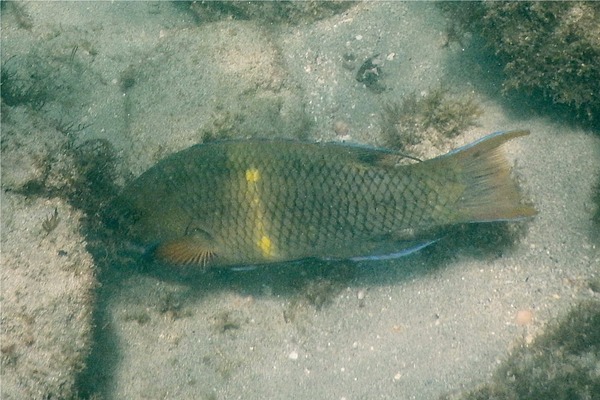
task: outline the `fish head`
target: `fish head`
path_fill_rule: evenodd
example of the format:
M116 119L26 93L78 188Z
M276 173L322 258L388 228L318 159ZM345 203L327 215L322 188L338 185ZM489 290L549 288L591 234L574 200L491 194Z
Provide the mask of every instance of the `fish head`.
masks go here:
M204 267L215 264L232 263L220 250L206 221L191 217L185 210L166 198L139 195L141 192L126 190L110 204L105 213L105 222L118 237L121 244L127 252L137 254L148 260L156 260L173 265L197 265Z
M109 204L104 213L104 223L118 235L140 245L149 245L178 236L185 232L189 224L185 215L168 201L162 202L159 197L147 196L143 192L132 190L126 190Z

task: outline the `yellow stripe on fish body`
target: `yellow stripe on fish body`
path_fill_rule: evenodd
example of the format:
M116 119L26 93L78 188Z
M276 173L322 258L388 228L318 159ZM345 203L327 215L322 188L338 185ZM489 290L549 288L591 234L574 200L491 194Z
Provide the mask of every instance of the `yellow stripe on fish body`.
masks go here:
M254 167L246 169L245 173L247 200L250 207L249 218L250 216L250 224L254 226L256 241L256 245L263 257L269 259L274 257L275 253L275 249L271 239L268 234L267 227L267 222L259 188L257 183L262 179L261 174L257 168Z

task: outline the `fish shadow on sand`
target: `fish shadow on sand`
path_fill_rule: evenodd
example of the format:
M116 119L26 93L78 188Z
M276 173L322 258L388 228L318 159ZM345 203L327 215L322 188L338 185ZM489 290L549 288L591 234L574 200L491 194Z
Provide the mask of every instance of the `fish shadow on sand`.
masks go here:
M241 267L204 269L199 265L185 266L177 266L165 264L149 258L135 260L116 257L111 261L106 263L107 273L114 275L110 280L125 280L139 275L189 288L189 301L196 302L207 296L223 291L235 291L258 298L265 296L264 287L269 286L268 296L292 297L313 281L326 279L342 286L359 286L401 284L404 280L426 275L455 264L458 258L479 260L485 263L511 252L525 234L529 221L462 224L452 228L436 242L414 253L392 260L369 260L363 261L341 260L326 260L311 258L287 262Z
M204 299L226 292L234 292L243 297L251 297L259 301L271 297L286 300L292 310L298 302L318 312L324 308L335 307L335 300L345 288L359 289L387 285L400 285L411 279L417 279L445 268L457 267L457 259L476 259L483 264L511 252L526 232L528 222L522 221L459 225L452 232L434 244L417 252L393 261L326 261L313 259L263 266L245 270L219 269L204 271L197 267L174 267L150 261L142 261L123 258L107 249L102 241L92 241L89 249L98 264L100 284L98 288L95 317L94 344L87 363L87 368L78 376L78 391L84 398L100 393L105 398L113 398L113 390L122 356L121 344L114 326L114 312L111 308L112 300L131 290L139 279L150 279L184 288L171 303L164 306L173 308L175 312L182 309L193 309L203 306ZM229 329L239 329L236 322L229 321L224 313L222 333ZM155 300L150 298L144 301L154 304Z

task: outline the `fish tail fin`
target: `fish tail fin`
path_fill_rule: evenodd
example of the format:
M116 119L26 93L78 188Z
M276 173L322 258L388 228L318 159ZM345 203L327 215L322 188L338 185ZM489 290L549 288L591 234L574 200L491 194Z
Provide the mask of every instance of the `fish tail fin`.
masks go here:
M461 181L465 188L456 204L459 212L463 217L465 222L476 222L516 220L536 215L537 211L532 205L524 204L516 182L511 177L511 168L503 153L501 146L509 140L530 134L526 129L504 132L496 132L468 145L464 146L438 158L441 162L449 162L454 169L459 175Z

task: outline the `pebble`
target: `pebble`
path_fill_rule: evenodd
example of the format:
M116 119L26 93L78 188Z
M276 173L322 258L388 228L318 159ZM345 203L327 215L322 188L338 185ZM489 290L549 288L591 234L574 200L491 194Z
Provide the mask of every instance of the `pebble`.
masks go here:
M361 308L365 306L365 302L366 292L364 289L362 289L357 292L358 304Z
M515 323L518 325L522 326L530 324L533 320L533 311L528 309L523 309L525 310L519 310L516 315L515 319Z
M349 124L344 121L340 120L336 120L333 125L333 129L336 134L340 136L344 136L348 134L350 127L349 129Z

